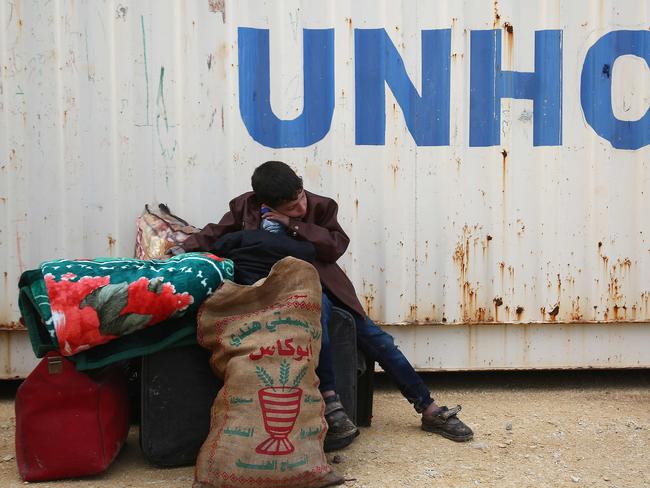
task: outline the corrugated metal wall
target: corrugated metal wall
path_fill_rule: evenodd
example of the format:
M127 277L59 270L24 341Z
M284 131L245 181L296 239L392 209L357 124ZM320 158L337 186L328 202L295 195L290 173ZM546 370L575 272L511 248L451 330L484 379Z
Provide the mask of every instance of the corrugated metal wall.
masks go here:
M219 219L232 196L249 189L249 176L256 165L268 159L283 159L302 173L307 189L336 198L340 204L340 220L353 242L342 262L372 317L386 323L649 321L650 317L650 168L648 147L634 139L635 149L618 149L593 126L591 107L602 120L599 92L592 87L610 77L613 117L643 134L650 95L645 34L637 53L618 56L604 71L584 70L588 51L613 31L649 32L649 1L354 1L184 1L14 0L0 5L0 114L0 256L1 262L0 325L17 322L16 283L21 272L51 258L132 255L135 219L146 202L161 201L198 226ZM332 122L319 140L298 148L280 133L277 149L256 141L241 112L252 108L240 93L242 83L259 76L261 69L239 76L241 28L268 29L270 106L277 119L288 121L301 117L320 95L303 98L305 80L319 82L330 58L303 57L304 29L331 29L334 80ZM429 99L442 101L435 123L438 146L417 139L419 109L426 110L427 97L398 98L392 91L409 83L387 80L384 105L369 107L380 117L364 117L366 105L354 105L384 84L366 85L356 68L379 54L381 69L399 76L399 59L414 88L448 82L448 96ZM524 90L524 99L503 98L496 119L475 108L494 80L477 77L478 70L496 66L503 72L536 73L535 81L498 81L493 90ZM542 130L541 104L550 103L540 87L552 67L560 87L559 107L548 108L562 119ZM375 134L382 115L385 119L384 143L360 143L364 133ZM440 35L425 50L435 62L423 62L424 31ZM263 43L251 50L254 68L264 60ZM384 45L374 46L371 29L381 29ZM477 143L474 135L493 134L490 145ZM412 128L404 122L407 111L415 113ZM615 46L637 46L635 39L611 44Z

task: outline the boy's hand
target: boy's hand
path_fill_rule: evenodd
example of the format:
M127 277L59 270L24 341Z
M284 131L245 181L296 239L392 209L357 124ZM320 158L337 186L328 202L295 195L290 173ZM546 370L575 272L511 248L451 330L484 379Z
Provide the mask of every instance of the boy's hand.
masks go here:
M289 221L289 217L269 207L269 211L263 215L263 218L273 220L279 222L286 227L288 227L290 222Z

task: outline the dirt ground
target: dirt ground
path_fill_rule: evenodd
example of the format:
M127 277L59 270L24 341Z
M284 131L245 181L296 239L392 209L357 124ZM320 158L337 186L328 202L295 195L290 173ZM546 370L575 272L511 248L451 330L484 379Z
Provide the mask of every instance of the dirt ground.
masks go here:
M362 429L361 435L351 447L330 456L336 470L347 478L346 487L533 487L650 487L650 370L623 371L468 373L437 373L424 376L440 403L463 404L462 418L475 429L475 439L469 443L458 444L419 430L418 416L388 381L382 377L377 381L372 427ZM133 426L125 447L109 470L100 476L78 480L38 483L39 488L72 486L76 488L129 487L189 487L193 478L193 468L159 469L147 464L139 451L137 426ZM0 382L0 487L17 487L26 485L18 476L14 448L14 418L13 403L17 382Z

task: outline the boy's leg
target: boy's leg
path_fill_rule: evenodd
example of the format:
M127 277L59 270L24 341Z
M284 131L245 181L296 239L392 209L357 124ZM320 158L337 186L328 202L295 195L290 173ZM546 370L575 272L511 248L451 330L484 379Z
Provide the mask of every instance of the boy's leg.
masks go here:
M328 327L332 305L327 295L323 292L321 319L322 330L321 343L321 349L319 357L319 364L316 369L316 373L320 380L320 390L325 402L325 409L324 413L328 426L328 430L324 443L325 452L341 449L349 445L359 435L359 430L349 418L342 405L339 397L336 393L336 385L331 354Z
M429 390L408 360L397 347L392 336L381 329L368 316L362 317L354 313L357 329L357 337L359 345L365 353L378 362L383 369L395 382L404 396L414 407L417 412L422 414L422 429L438 433L447 438L458 441L470 440L473 436L472 430L456 417L460 406L449 409L445 407L438 407L431 397Z
M392 336L378 327L371 319L354 314L357 330L357 340L361 349L373 359L377 361L384 370L396 383L404 397L412 404L418 413L422 413L434 402L429 390L403 353L397 347Z

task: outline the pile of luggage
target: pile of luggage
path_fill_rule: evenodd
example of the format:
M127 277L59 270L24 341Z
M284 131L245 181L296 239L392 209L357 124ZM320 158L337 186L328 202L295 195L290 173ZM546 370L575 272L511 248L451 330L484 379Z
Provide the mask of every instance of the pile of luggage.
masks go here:
M211 430L211 409L224 385L215 368L227 348L197 343L197 313L199 307L220 302L216 288L234 276L232 262L207 253L185 253L165 260L137 259L62 260L43 263L39 269L25 272L21 278L19 304L36 356L44 358L18 389L16 400L16 458L21 477L27 482L95 475L109 468L125 442L132 423L139 422L140 445L145 458L155 466L170 467L194 464ZM338 392L349 415L358 426L369 426L372 415L372 374L373 368L357 350L354 320L348 312L334 308L329 327ZM292 470L295 479L306 462L267 458L264 469L273 466L276 476L283 476ZM287 376L282 385L258 390L290 391L285 385L289 369L287 359L278 356L278 377ZM253 456L287 454L272 434L268 445ZM298 385L306 373L298 368L307 354L295 355L292 380ZM258 396L228 396L233 405L243 408ZM302 440L319 434L321 451L325 429L310 428L303 429ZM320 395L305 395L298 399L306 413L310 402L321 402ZM234 440L252 436L252 429L236 429ZM251 467L245 452L235 461L239 467ZM321 295L319 283L313 292L312 301ZM325 486L324 477L312 486ZM297 266L294 261L282 266ZM222 421L213 417L213 424Z

